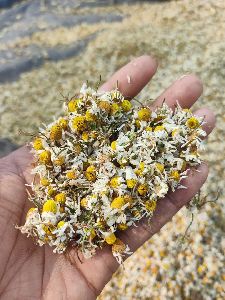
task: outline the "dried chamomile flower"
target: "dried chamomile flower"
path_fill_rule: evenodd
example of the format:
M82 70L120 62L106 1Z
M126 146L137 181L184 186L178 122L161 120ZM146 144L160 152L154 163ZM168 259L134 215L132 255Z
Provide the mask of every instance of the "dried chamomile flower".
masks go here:
M203 119L193 115L189 110L183 110L178 104L174 112L165 104L153 111L147 106L134 108L131 102L125 98L117 89L109 92L99 92L84 84L79 94L65 102L65 115L47 126L31 143L35 161L33 172L41 181L36 180L30 185L34 193L28 196L35 206L28 211L25 224L20 228L22 232L35 238L39 245L48 244L53 247L55 252L63 253L71 243L87 257L91 257L100 248L106 244L111 245L113 254L120 264L123 260L123 256L130 253L129 246L124 244L119 238L119 233L133 225L143 217L151 218L157 206L157 201L166 195L169 189L173 191L177 188L182 188L181 180L186 177L187 169L202 163L198 153L202 148L202 138L206 134L202 128Z

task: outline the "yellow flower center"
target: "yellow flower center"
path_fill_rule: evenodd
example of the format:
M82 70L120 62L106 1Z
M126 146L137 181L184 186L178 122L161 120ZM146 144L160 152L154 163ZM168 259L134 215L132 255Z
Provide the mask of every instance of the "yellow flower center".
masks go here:
M147 185L145 184L141 184L139 185L137 190L140 195L142 196L147 194L148 190Z
M147 130L145 131L152 132L152 127L148 126L144 129Z
M191 129L195 129L199 127L200 125L199 121L194 117L192 117L188 119L186 123L186 126Z
M107 101L101 101L98 103L98 107L102 110L108 113L110 112L111 108L111 104Z
M40 181L41 185L46 186L48 186L50 183L48 179L43 177L43 178L40 179Z
M82 102L82 99L73 99L69 101L68 106L68 111L71 112L76 112L77 110L77 109Z
M69 171L66 173L66 177L71 180L74 179L78 178L77 177L76 173L73 171Z
M62 130L61 126L57 125L53 125L51 128L50 133L50 139L53 141L57 141L61 139L62 137Z
M128 100L123 100L121 104L121 106L123 110L123 111L127 112L131 110L132 106L131 102Z
M79 144L75 144L77 145L74 145L74 150L75 154L79 155L81 153L82 149L80 145Z
M98 219L96 225L97 223L97 225L100 229L104 229L106 224L104 220L99 218Z
M82 198L80 202L81 207L86 208L88 203L88 202L87 198Z
M28 219L33 213L33 212L37 210L38 209L33 207L29 209L26 215L26 219Z
M140 129L141 125L139 120L135 120L135 124L138 129L139 127Z
M86 129L87 125L85 116L77 116L73 118L72 123L72 127L75 131L80 132L84 131Z
M50 226L43 224L42 227L45 232L48 236L51 236L52 234L52 229L54 229L52 225Z
M49 196L53 196L57 193L55 189L51 187L49 187L48 190L48 194Z
M47 165L51 163L51 152L47 150L44 151L39 154L39 159L40 163Z
M172 133L173 138L176 134L177 136L178 131L179 133L178 129L174 129L172 132Z
M120 109L119 105L117 103L113 103L111 106L111 114L116 114Z
M114 233L111 233L105 237L105 240L107 244L111 245L115 243L116 241L116 237Z
M143 173L145 166L144 162L141 162L139 165L139 167L136 171L135 169L135 174L139 176L141 176Z
M57 227L58 229L64 226L66 223L65 221L61 220L57 225Z
M115 198L114 198L111 204L111 208L116 209L121 209L125 204L125 202L123 197L117 197Z
M117 141L113 141L111 144L112 151L113 149L115 151L117 147Z
M146 201L145 203L145 207L147 211L153 212L155 210L156 206L156 201L154 200L150 200L152 201Z
M89 122L95 121L96 117L95 115L88 111L86 111L85 116L87 121L91 121Z
M128 227L128 225L124 223L122 223L118 225L118 229L121 230L126 230Z
M139 110L138 113L138 119L141 121L149 121L151 116L151 110L148 108L143 108Z
M180 175L178 171L176 170L172 170L174 171L171 171L170 175L175 181L179 181L180 179Z
M144 162L140 162L139 168L143 173L145 166Z
M162 173L164 170L164 165L160 163L156 163L156 167L158 171Z
M136 186L137 180L135 179L127 179L126 181L127 187L132 189L133 187L134 189L135 184Z
M201 274L205 272L207 268L206 266L207 265L203 263L203 264L198 266L197 270L199 274Z
M42 143L42 139L40 138L36 138L33 143L33 148L36 150L43 150L44 148Z
M53 200L47 200L44 204L42 210L42 212L51 212L55 214L57 211L57 205L55 201Z
M126 245L118 238L117 238L112 247L112 252L123 253L125 251L126 247Z
M110 186L113 188L115 188L119 186L120 184L120 177L118 176L113 177L110 181Z
M89 133L88 132L84 132L83 131L82 136L83 141L87 142L89 138Z
M65 157L63 156L59 156L54 162L54 164L58 166L62 166L63 165L65 161Z
M96 237L96 233L94 229L92 228L90 232L90 236L91 240L95 238Z
M89 166L85 172L85 177L86 175L87 180L91 181L95 181L96 179L96 170L95 166L91 165L92 166Z
M67 120L63 118L59 120L59 126L64 130L66 130L68 127L68 120Z
M160 126L156 126L154 130L155 132L159 131L163 131L165 129L163 125L158 125Z
M131 195L126 194L125 196L124 194L124 198L123 196L125 203L129 203L130 206L133 202L133 199Z
M55 201L61 204L65 204L66 200L66 195L64 193L60 193L55 196Z

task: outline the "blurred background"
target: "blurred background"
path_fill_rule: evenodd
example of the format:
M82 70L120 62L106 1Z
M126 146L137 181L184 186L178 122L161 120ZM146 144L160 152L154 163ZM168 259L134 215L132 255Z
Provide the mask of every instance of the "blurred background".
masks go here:
M196 73L204 82L204 93L194 108L201 106L209 106L217 115L217 127L206 142L206 151L203 158L209 162L210 175L200 195L206 203L194 217L193 223L186 233L185 239L181 247L178 242L185 232L191 220L191 213L185 208L155 236L136 252L114 276L99 298L100 300L169 299L220 300L225 299L225 260L224 256L225 242L224 236L225 226L224 206L225 154L224 126L225 116L225 99L224 95L225 75L225 0L138 1L130 0L82 0L35 0L15 1L0 0L0 157L31 139L22 131L36 133L40 124L49 122L62 112L62 94L72 96L86 80L92 83L97 83L100 73L104 81L117 69L134 57L145 54L151 54L159 60L159 69L153 80L140 94L140 100L145 97L154 98L174 80L187 73Z

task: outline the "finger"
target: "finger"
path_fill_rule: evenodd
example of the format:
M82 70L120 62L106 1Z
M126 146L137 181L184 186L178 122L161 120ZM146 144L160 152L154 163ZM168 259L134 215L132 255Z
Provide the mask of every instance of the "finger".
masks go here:
M205 181L207 177L208 173L208 168L206 164L202 164L195 170L190 170L189 175L182 183L187 189L178 189L174 192L169 193L165 198L158 201L156 210L150 222L150 227L146 219L139 222L138 227L133 227L122 233L120 237L126 244L128 244L132 251L134 251L138 248L147 240L153 235L161 229L167 222L171 220L174 215L185 205L186 205L199 190Z
M206 108L202 108L194 112L194 113L196 116L203 117L204 121L204 124L202 126L203 130L206 131L207 135L209 135L212 131L215 126L216 122L216 119L214 114L210 109Z
M126 65L120 69L104 84L100 87L99 91L108 91L116 88L118 81L118 87L120 91L127 99L135 97L138 94L154 75L157 69L157 63L155 59L150 56L145 55L134 59Z
M201 95L203 90L203 86L201 80L195 75L186 75L177 80L160 95L153 104L153 108L157 108L156 107L161 105L164 101L172 108L174 108L177 102L184 108L188 108L191 107L200 96Z

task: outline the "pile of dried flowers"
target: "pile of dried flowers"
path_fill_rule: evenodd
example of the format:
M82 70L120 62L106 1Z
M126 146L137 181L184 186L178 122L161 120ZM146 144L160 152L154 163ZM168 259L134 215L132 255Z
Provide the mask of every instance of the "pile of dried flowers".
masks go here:
M199 151L202 147L202 138L206 134L202 128L203 119L195 116L187 109L182 109L178 104L174 112L164 103L153 112L148 106L135 107L116 89L109 92L100 92L91 88L84 84L78 94L65 102L65 116L61 117L40 131L39 135L32 143L35 160L35 166L33 170L35 180L31 185L33 193L28 197L36 205L28 211L25 225L20 228L22 232L35 238L39 245L48 244L53 247L55 252L61 253L65 251L68 246L75 246L87 257L91 257L95 252L97 248L101 248L106 243L112 246L112 253L121 264L124 255L130 253L130 249L118 237L118 232L131 226L144 217L151 218L156 207L158 200L165 196L169 189L184 188L180 181L186 177L188 168L200 164Z

